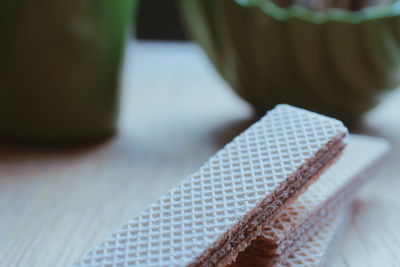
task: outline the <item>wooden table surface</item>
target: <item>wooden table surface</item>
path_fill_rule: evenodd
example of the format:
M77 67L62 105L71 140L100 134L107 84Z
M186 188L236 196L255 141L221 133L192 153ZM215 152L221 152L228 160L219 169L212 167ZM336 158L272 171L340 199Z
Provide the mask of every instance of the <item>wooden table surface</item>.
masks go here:
M89 147L65 150L38 150L7 148L0 148L0 266L69 266L86 252L108 236L122 224L202 165L204 161L251 123L253 119L250 107L238 98L216 74L200 49L193 44L144 42L129 44L124 71L122 109L119 134L107 142ZM400 266L400 91L395 91L385 98L383 103L366 117L363 132L387 138L392 144L393 148L390 156L381 172L360 194L364 204L353 221L333 258L333 266Z

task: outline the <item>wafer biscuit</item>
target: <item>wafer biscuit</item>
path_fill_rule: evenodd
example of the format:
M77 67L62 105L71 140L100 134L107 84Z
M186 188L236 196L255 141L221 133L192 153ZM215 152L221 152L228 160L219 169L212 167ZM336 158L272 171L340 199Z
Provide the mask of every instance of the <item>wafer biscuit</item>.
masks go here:
M308 232L304 233L305 239L303 240L298 240L291 244L291 248L290 251L286 250L284 254L270 260L271 261L266 261L262 258L247 254L242 256L240 263L238 262L233 263L230 267L240 267L244 266L249 267L264 267L275 266L284 267L295 266L299 267L304 266L310 267L323 266L328 262L333 249L338 241L350 218L355 205L355 203L351 202L341 208L342 209L336 210L323 218L322 218L320 222L312 227Z
M262 233L244 252L240 253L236 261L235 266L248 266L249 264L261 266L271 266L281 261L284 255L288 255L293 247L293 243L304 241L319 222L330 214L335 214L337 210L350 201L354 195L355 191L362 186L363 183L375 173L388 151L389 147L388 143L384 139L355 135L350 135L347 146L342 156L335 165L326 172L303 194L283 211L272 226L265 225Z
M290 255L277 264L277 266L292 267L319 267L326 266L329 262L331 257L351 218L355 204L351 203L350 205L339 211L339 213L334 218L325 220L319 225L315 226L315 234L307 240L307 242L300 244L294 244L296 247Z
M344 147L343 138L347 135L347 130L340 121L287 105L278 105L259 121L237 137L206 162L197 172L183 180L180 184L125 225L107 240L78 261L77 266L222 266L229 263L260 234L263 222L274 220L279 209L285 206L290 198L294 197L336 159Z

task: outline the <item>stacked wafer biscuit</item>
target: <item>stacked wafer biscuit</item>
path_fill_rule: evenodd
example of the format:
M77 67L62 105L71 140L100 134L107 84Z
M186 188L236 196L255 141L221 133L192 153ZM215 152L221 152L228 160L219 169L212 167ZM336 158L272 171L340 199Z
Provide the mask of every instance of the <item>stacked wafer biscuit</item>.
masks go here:
M293 262L306 261L317 255L326 255L323 249L317 250L312 244L326 244L327 248L337 229L344 225L349 212L346 208L354 191L365 178L364 176L381 157L387 148L386 143L362 137L350 137L350 148L354 146L379 144L376 149L370 149L371 153L360 153L360 160L351 158L351 166L339 167L345 164L340 161L327 171L319 181L307 188L314 181L332 164L339 158L345 146L346 128L337 120L286 105L278 105L259 121L237 137L212 157L195 173L185 179L167 194L126 224L105 241L78 261L77 266L225 266L231 264L251 264L247 261L269 265L277 264L290 266ZM347 167L352 167L344 176L341 172L343 168L346 173ZM311 255L312 251L319 251L319 254Z
M262 234L236 259L235 266L247 266L250 264L254 266L281 266L296 249L303 244L307 244L310 239L314 237L314 242L320 242L315 238L323 227L322 226L336 220L339 213L348 206L350 201L354 198L355 192L375 173L388 149L388 144L381 139L355 135L351 135L348 139L348 145L343 154L336 164L328 170L297 199L286 208L272 225L265 225Z

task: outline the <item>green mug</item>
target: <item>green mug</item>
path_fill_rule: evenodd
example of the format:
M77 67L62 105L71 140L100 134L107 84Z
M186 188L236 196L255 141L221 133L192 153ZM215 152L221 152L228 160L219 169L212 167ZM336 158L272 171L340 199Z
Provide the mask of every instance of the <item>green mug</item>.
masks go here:
M111 135L115 131L118 113L119 83L120 70L127 33L130 28L135 0L4 0L0 5L2 9L2 15L0 19L0 140L32 143L37 144L54 144L59 145L81 143L95 141Z

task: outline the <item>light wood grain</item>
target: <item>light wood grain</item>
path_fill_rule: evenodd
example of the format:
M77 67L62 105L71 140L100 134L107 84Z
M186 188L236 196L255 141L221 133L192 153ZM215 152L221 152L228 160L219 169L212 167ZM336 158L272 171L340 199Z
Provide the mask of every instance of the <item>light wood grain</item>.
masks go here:
M0 224L0 266L68 266L125 222L186 176L197 169L211 155L252 122L252 112L248 105L241 101L215 73L202 52L193 44L146 42L148 43L130 43L124 69L123 92L120 133L112 139L96 146L67 150L37 150L0 148L0 209L2 213ZM364 206L359 212L333 260L334 266L399 266L400 232L398 225L400 217L399 179L400 167L400 92L396 92L366 118L365 131L385 137L393 143L393 150L384 169L363 192Z

